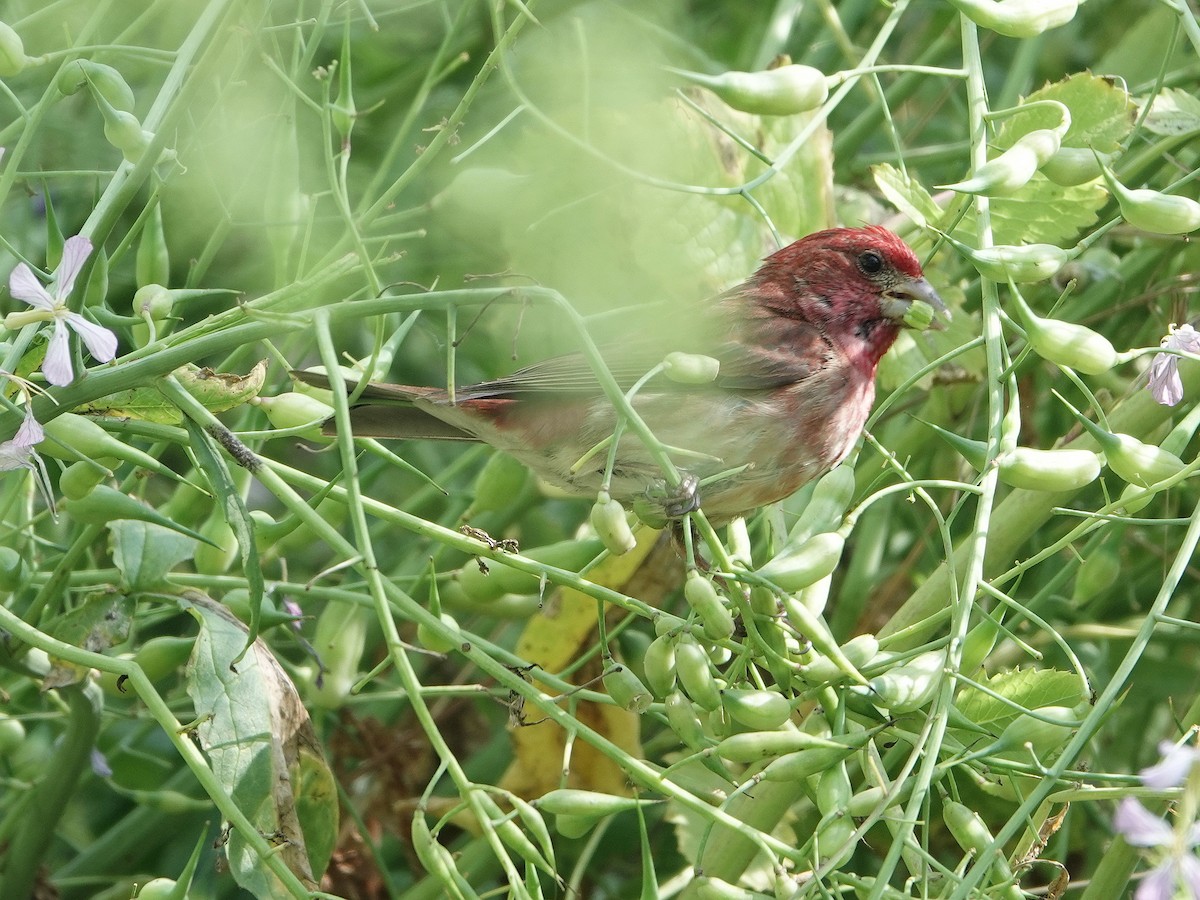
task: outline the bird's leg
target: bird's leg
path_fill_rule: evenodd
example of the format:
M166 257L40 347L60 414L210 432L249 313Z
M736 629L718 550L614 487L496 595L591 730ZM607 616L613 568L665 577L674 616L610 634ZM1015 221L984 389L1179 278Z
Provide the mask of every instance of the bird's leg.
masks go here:
M684 473L680 484L676 487L664 498L662 506L664 514L670 519L680 519L687 514L701 508L697 477L689 473Z

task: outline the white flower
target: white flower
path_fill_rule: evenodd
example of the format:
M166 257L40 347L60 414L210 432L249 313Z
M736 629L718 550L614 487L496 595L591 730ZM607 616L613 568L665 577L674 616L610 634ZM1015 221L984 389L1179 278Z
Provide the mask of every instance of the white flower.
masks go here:
M54 294L49 293L25 263L18 264L9 277L9 290L12 296L29 304L34 309L11 314L4 320L5 328L16 328L35 321L53 320L53 331L43 365L43 371L48 382L58 386L70 384L74 378L68 341L68 327L80 336L92 356L99 361L106 362L114 358L117 347L117 337L108 329L89 321L79 314L70 311L66 304L77 277L92 250L92 243L85 236L74 236L65 241L61 262L54 274Z
M1183 385L1178 373L1179 357L1172 353L1159 353L1153 359L1149 374L1149 388L1154 399L1161 404L1173 406L1179 403L1183 396ZM1162 348L1168 350L1180 350L1190 353L1200 353L1200 334L1189 323L1181 326L1172 325L1169 334L1161 343Z

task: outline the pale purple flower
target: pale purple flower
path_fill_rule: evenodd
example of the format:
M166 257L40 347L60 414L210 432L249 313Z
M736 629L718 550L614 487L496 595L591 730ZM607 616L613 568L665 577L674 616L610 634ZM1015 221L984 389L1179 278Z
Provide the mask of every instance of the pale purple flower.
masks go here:
M1169 741L1161 741L1158 747L1161 759L1158 763L1140 771L1138 776L1145 786L1158 790L1164 790L1180 786L1187 780L1193 766L1200 757L1200 747L1187 743L1177 745Z
M1162 819L1154 815L1135 799L1127 796L1119 805L1113 820L1114 829L1132 846L1148 848L1159 848L1163 858L1142 880L1134 895L1134 900L1172 900L1176 895L1175 889L1180 880L1186 885L1193 900L1200 900L1200 861L1192 851L1200 842L1200 825L1192 824L1182 843L1178 840L1174 829Z
M9 290L12 296L29 304L34 309L10 314L5 320L5 327L14 328L36 321L53 320L53 330L43 365L43 371L48 382L58 386L70 384L74 378L68 341L70 328L78 334L93 357L102 363L113 360L117 347L117 338L110 330L91 322L67 307L67 299L72 291L78 275L92 250L91 240L83 236L73 236L65 242L61 261L53 276L53 294L49 293L25 263L18 264L9 277Z
M1154 399L1161 404L1173 406L1179 403L1183 396L1183 385L1178 373L1179 357L1172 353L1159 353L1154 357L1149 370L1149 389ZM1179 350L1190 353L1200 353L1200 334L1189 323L1179 326L1172 325L1168 335L1161 343L1161 347L1166 350Z
M33 474L36 483L48 505L53 509L53 501L48 474L44 462L34 449L44 438L44 430L34 417L30 406L26 403L24 419L13 438L0 444L0 472L27 469Z
M30 408L26 406L25 417L13 438L0 444L0 471L9 471L21 468L27 468L37 473L37 464L33 461L37 459L34 447L44 439L44 432L42 427L33 416Z

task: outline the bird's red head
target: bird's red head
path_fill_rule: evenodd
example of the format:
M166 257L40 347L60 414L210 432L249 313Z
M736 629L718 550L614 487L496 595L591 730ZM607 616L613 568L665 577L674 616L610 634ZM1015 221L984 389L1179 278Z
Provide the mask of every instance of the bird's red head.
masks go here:
M856 228L835 228L808 235L768 257L753 279L761 303L775 314L808 321L850 351L860 350L865 363L873 366L894 341L908 307L919 299L944 312L945 307L924 277L917 257L901 238L881 225Z

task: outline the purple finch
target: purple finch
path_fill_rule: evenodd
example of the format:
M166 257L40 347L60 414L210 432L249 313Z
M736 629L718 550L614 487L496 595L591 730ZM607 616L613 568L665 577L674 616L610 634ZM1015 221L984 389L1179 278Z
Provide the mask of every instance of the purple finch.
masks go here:
M650 357L629 345L605 354L606 363L624 390L662 359L666 349L706 355L720 361L716 377L706 384L683 384L659 376L638 390L632 405L698 491L705 514L722 522L785 497L839 463L857 443L873 403L877 363L896 338L915 300L945 312L944 304L924 277L915 254L897 235L879 226L831 229L810 235L772 254L747 281L721 294L694 312L700 329L676 346L671 335L658 335ZM356 436L483 441L517 458L547 482L574 494L595 495L603 484L608 452L590 452L612 435L618 417L581 356L565 356L534 364L506 377L457 389L452 403L445 389L374 383L364 389L350 416ZM671 519L691 509L677 491L667 490L663 472L639 438L626 430L618 445L608 491L615 500L637 506L649 499ZM327 387L324 376L296 373L302 380Z

